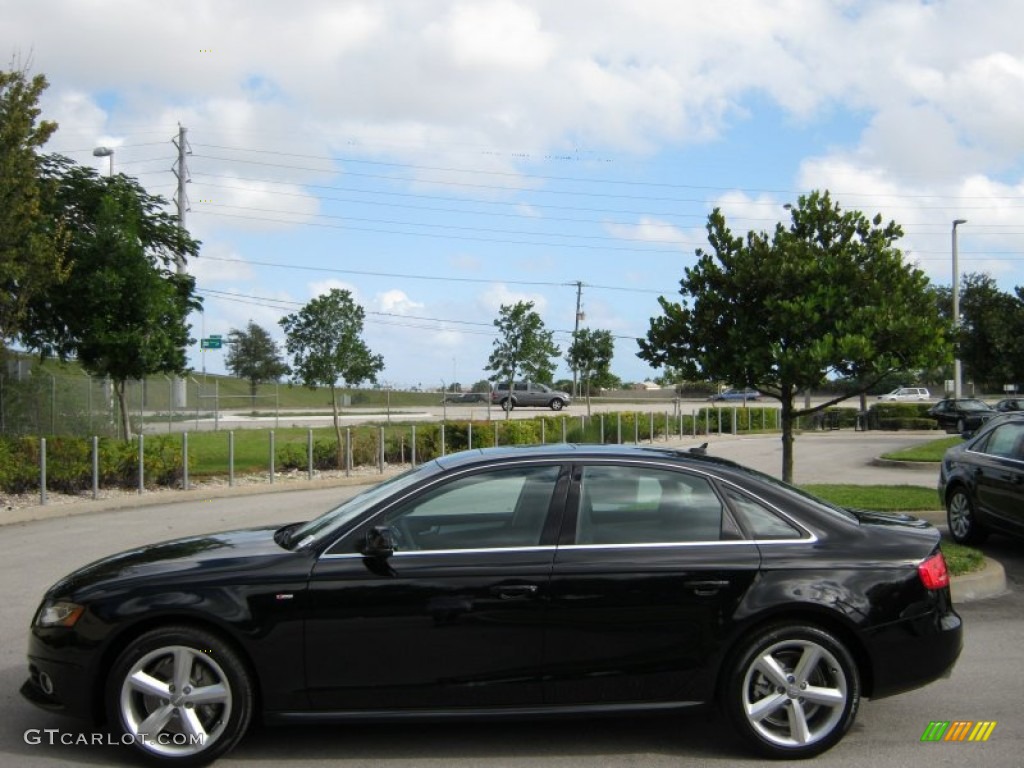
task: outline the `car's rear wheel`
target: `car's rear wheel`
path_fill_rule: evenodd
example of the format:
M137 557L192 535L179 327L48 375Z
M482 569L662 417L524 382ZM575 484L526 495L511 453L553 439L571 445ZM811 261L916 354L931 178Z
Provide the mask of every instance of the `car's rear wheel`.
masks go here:
M965 544L973 544L982 542L987 536L987 532L977 520L972 502L966 489L959 485L949 495L947 502L947 523L950 534L956 543Z
M246 668L234 651L215 634L184 626L153 630L132 641L114 663L108 680L107 703L109 723L119 732L121 743L130 743L152 762L185 766L203 765L226 753L242 738L250 722L253 708L253 689Z
M550 409L553 411L558 411L562 409L565 404L561 399L555 398L549 404Z
M513 401L509 398L504 398L500 404L503 410L508 411L513 411L514 405Z
M839 639L821 628L796 624L770 626L757 634L740 649L728 674L723 703L736 730L756 752L775 758L806 758L820 753L837 744L853 723L860 702L860 686L858 670L850 652Z

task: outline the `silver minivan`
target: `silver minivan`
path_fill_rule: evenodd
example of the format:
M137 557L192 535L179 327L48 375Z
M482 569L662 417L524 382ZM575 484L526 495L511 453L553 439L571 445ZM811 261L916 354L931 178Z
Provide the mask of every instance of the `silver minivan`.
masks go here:
M930 395L929 390L925 388L909 387L899 387L891 392L878 396L878 400L889 401L910 401L915 400L922 401L930 399Z

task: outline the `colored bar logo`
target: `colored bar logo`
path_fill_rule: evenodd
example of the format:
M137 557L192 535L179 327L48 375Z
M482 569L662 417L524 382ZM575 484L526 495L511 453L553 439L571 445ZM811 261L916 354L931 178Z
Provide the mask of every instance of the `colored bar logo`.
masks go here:
M988 741L996 726L997 721L931 721L921 736L921 742L961 742L965 741L978 742Z

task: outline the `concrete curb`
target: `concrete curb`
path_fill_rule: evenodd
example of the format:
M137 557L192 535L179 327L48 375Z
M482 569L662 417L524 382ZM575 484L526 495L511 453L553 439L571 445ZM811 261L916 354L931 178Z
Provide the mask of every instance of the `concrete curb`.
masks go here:
M876 458L871 461L872 466L909 470L914 471L923 471L938 472L939 468L939 462L913 461L894 460L881 458Z
M985 599L998 596L1007 592L1005 572L1002 564L993 559L986 557L984 566L982 570L951 578L951 593L955 604Z

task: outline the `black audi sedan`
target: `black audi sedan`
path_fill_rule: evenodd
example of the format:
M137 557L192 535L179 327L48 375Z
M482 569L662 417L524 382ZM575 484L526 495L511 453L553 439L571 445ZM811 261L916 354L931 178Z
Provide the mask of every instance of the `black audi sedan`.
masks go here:
M947 398L938 402L927 411L928 415L935 419L939 427L950 433L961 434L978 429L983 423L999 413L986 403L980 400L972 398Z
M850 728L863 698L880 698L924 685L950 672L961 650L963 627L951 603L948 575L936 529L917 519L836 508L767 476L697 451L564 445L470 451L437 459L368 490L312 521L181 539L115 555L75 571L47 591L32 623L25 697L44 708L105 721L117 739L162 762L195 765L220 757L239 741L254 718L267 723L584 715L675 711L715 703L749 747L771 757L808 757L834 746Z
M981 543L991 531L1024 538L1024 413L1014 412L1001 415L989 421L970 439L947 450L941 462L938 489L940 498L947 511L948 528L953 539L964 544Z

